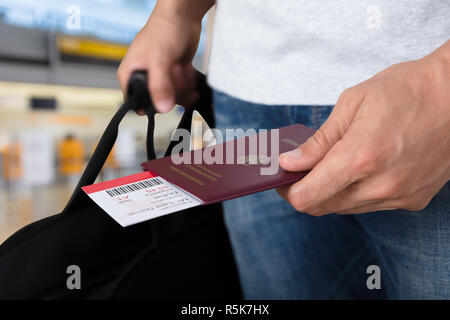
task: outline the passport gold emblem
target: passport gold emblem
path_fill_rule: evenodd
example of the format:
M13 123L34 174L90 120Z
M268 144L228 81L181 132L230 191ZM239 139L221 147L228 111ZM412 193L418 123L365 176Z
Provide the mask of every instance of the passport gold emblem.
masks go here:
M255 165L259 164L262 165L266 165L270 163L270 158L264 155L244 155L246 156L239 157L237 160L237 164L246 165Z

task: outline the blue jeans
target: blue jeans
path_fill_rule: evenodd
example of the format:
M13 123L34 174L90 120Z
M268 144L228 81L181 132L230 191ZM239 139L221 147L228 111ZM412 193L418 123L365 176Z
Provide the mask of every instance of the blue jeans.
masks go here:
M424 210L415 213L403 210L369 213L357 215L341 215L333 214L317 217L297 212L277 195L275 189L224 202L225 222L229 233L237 263L244 297L250 299L450 299L450 183L447 183ZM215 90L214 97L216 128L268 129L277 128L295 123L317 128L326 120L333 106L272 106L255 104L240 100ZM381 289L369 289L366 283L373 271L368 274L366 269L371 265L378 265L381 272Z

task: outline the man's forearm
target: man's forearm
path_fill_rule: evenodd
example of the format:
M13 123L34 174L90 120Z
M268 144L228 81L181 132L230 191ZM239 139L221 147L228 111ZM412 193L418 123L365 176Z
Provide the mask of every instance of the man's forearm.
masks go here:
M169 18L173 18L185 20L186 19L198 22L200 22L203 17L210 8L215 4L215 0L158 0L154 9L154 13L160 14Z

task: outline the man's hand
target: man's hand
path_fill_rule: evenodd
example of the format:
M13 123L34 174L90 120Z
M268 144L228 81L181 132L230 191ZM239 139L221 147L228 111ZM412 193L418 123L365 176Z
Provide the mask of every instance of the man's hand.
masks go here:
M174 106L176 102L188 107L197 99L197 94L194 89L195 82L194 80L195 74L191 63L197 49L201 30L201 20L204 15L215 2L211 0L165 0L158 1L146 25L140 31L130 46L117 72L118 78L123 92L125 93L130 75L134 70L148 70L149 78L149 90L154 103L157 110L162 113L170 111ZM139 114L146 114L142 110Z
M314 215L321 215L329 213L361 213L374 211L399 209L422 210L434 196L450 179L450 41L425 58L392 66L366 81L343 92L329 118L317 132L310 139L297 149L279 156L280 166L289 171L312 170L300 181L292 185L278 188L279 194L293 206L296 210Z

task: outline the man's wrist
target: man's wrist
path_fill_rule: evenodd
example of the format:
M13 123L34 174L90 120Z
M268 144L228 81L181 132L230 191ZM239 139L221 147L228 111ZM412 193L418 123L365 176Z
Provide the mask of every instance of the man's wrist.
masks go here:
M427 93L430 98L436 98L439 100L435 100L439 105L443 104L450 109L450 40L449 40L427 56L419 60L421 60L424 64L423 72L422 76L427 89Z
M158 0L155 6L154 10L152 14L156 14L163 17L167 19L183 21L195 23L201 23L202 19L211 7L215 4L215 0Z
M450 65L450 40L449 40L445 43L435 51L438 56L446 63L449 65Z

